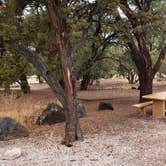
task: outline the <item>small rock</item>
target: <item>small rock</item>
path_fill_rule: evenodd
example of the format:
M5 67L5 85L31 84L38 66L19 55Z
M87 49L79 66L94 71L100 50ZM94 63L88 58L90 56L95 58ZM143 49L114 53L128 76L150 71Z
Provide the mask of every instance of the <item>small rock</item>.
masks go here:
M21 148L15 148L5 151L2 155L1 153L0 159L3 160L13 160L20 157L22 155L22 151Z
M16 126L16 124L15 120L12 119L8 117L4 117L6 118L0 118L0 140L4 140L14 129Z
M105 110L114 110L114 109L111 102L109 101L102 101L99 103L98 110L98 111Z
M98 161L98 159L90 159L90 161Z

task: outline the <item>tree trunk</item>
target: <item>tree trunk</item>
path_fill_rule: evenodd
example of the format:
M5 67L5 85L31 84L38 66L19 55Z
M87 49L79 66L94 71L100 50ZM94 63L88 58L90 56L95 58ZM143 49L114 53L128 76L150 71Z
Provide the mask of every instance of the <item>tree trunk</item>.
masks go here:
M46 81L52 90L55 95L61 103L63 105L65 112L66 123L65 132L65 138L63 142L65 145L70 146L73 141L83 138L78 119L77 114L77 105L78 105L76 97L76 92L75 79L67 67L62 69L64 69L63 71L65 86L65 94L63 88L60 86L59 81L55 80L52 73L48 69L44 62L41 61L40 58L36 58L36 56L30 50L26 48L22 45L15 43L11 42L13 43L10 43L13 49L14 49L20 53L22 53L26 59L34 65L40 74Z
M81 129L80 127L78 118L77 113L77 108L78 104L76 94L76 81L74 73L73 69L72 71L73 66L72 61L69 57L71 57L71 52L70 47L67 47L65 51L65 53L67 53L68 58L63 58L67 56L66 55L62 55L61 60L63 75L64 82L65 84L65 97L66 103L64 106L66 122L65 133L65 137L63 143L68 146L70 146L73 141L79 140L83 138Z
M61 9L60 5L57 1L51 0L46 0L46 4L48 11L49 14L52 21L55 33L55 35L56 45L59 51L60 58L63 76L63 78L65 85L65 102L63 106L65 111L66 124L65 131L65 137L63 143L68 146L70 146L72 142L76 141L77 140L82 139L82 131L81 131L78 119L77 112L77 103L76 92L75 77L73 67L72 50L69 37L68 38L67 33L65 27L65 23L63 19L62 21L61 14L63 13L60 13Z
M41 84L43 83L42 77L38 74L37 77L40 85Z
M142 96L144 95L151 94L152 92L153 80L154 76L154 72L152 66L152 61L149 53L143 50L145 49L140 50L137 48L135 43L131 39L131 43L128 43L129 47L131 50L131 55L132 59L134 62L137 68L139 80L139 85L140 95L139 102L143 102L147 100L145 99L143 99ZM144 46L145 46L145 44L141 44Z
M135 83L134 80L134 75L130 75L128 78L129 84L134 84Z
M0 56L2 57L4 53L5 49L4 48L3 38L4 37L0 36Z
M142 102L147 101L147 100L142 98L143 95L151 94L152 92L153 83L153 79L152 70L148 69L150 70L143 70L139 72L139 81L140 87L139 85L140 90L139 88L140 92L140 97L139 101Z
M10 94L10 85L7 83L5 83L4 86L4 93L6 94Z
M26 74L22 74L20 77L20 83L21 89L24 94L26 94L30 93L30 87L28 83Z
M87 90L88 86L90 82L90 78L89 73L85 73L87 74L83 75L83 78L80 85L80 90Z
M77 113L78 105L77 99L76 97L76 93L75 82L73 82L73 88L65 88L66 94L66 101L67 103L65 107L65 116L66 120L65 131L65 137L63 143L68 146L70 146L72 142L76 141L77 140L81 140L83 139L82 132L80 127Z
M127 79L129 83L129 84L133 84L137 83L138 79L137 76L138 75L134 73L130 73L127 77Z

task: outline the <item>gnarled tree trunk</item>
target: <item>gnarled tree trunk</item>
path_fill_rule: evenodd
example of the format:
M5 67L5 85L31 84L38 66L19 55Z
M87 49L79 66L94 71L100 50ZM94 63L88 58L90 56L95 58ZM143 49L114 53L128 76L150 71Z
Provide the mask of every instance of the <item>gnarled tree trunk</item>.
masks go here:
M13 41L9 41L10 46L14 49L20 53L22 53L27 60L35 66L39 73L46 81L52 90L55 95L64 107L66 119L65 136L65 138L63 142L65 145L71 145L72 142L76 140L82 139L82 131L81 131L77 115L77 105L78 105L76 96L75 75L74 77L72 54L72 49L70 45L70 41L66 34L68 34L66 32L62 30L62 26L64 28L61 24L65 20L61 19L61 7L59 6L61 2L59 1L50 0L46 0L46 6L48 10L48 12L52 21L55 32L55 35L56 45L59 51L64 83L65 83L65 89L62 88L59 83L53 76L54 74L48 68L48 67L45 62L40 59L40 57L34 56L34 52L23 45L21 42L17 43ZM18 28L22 28L19 26L18 24ZM15 12L19 15L17 11Z
M74 70L73 69L72 50L71 46L70 41L65 28L65 24L64 19L62 22L61 13L62 15L61 10L60 2L56 2L53 0L46 0L46 4L48 12L52 21L55 33L55 35L56 45L59 51L60 58L63 76L63 78L65 85L65 102L63 106L65 110L66 125L65 130L65 137L63 143L66 145L70 145L73 141L77 140L82 139L82 132L79 123L77 113L77 105L76 90Z

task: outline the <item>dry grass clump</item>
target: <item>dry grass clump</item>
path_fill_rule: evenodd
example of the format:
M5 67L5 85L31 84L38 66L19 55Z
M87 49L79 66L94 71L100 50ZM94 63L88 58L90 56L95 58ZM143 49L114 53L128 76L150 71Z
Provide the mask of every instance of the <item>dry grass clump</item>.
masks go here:
M12 118L21 124L27 127L30 127L35 124L38 117L44 109L49 102L57 102L53 97L49 98L48 96L44 96L37 93L32 92L31 94L25 95L20 95L18 98L18 93L12 93L9 95L0 94L0 118L4 117L8 117Z
M10 111L0 112L0 118L7 117L9 117L13 119L17 122L24 126L29 128L30 127L34 124L35 124L36 120L38 116L37 115L35 116L33 112L33 110L23 110L25 111L12 110L14 111Z

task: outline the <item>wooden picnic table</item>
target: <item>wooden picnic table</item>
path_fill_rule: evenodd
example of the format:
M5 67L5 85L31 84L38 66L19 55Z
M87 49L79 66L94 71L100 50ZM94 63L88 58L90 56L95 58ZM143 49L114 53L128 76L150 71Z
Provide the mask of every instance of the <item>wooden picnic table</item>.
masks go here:
M143 98L147 99L151 99L153 101L152 110L152 116L156 117L160 117L161 118L165 117L166 108L165 104L166 100L166 92L158 92L160 93L155 93L143 96Z

